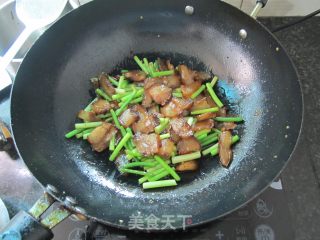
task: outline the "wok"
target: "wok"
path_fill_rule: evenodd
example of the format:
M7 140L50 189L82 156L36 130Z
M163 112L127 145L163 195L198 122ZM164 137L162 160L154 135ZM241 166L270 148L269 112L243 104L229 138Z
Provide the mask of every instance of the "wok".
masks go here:
M74 197L89 217L106 224L125 229L129 228L130 218L137 215L146 216L152 214L156 216L171 215L175 221L171 224L176 228L182 228L181 215L190 216L189 226L195 226L218 218L236 209L264 190L281 171L289 160L298 139L302 120L302 95L295 67L281 45L271 33L259 23L237 9L220 1L200 0L151 1L147 0L96 0L77 9L59 20L44 33L29 51L20 68L12 90L11 103L12 130L19 153L30 170L42 185L52 184L61 192L54 197L62 201L66 195ZM242 116L246 121L237 130L242 139L234 148L234 157L229 169L221 168L216 157L204 157L199 160L201 165L199 172L183 175L181 183L175 188L147 191L143 191L135 179L119 177L113 162L108 161L108 153L99 154L92 151L86 142L65 139L64 134L74 127L76 112L85 106L92 98L88 79L102 72L112 72L121 68L136 68L132 59L135 54L153 59L160 57L172 60L173 64L184 63L193 69L212 72L224 81L219 81L217 88L231 113ZM194 6L194 15L185 14L186 5Z

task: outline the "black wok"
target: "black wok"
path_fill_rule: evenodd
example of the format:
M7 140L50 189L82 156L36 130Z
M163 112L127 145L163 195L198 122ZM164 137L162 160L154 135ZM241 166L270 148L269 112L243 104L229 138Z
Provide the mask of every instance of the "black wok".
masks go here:
M220 217L244 204L262 191L277 176L287 163L298 139L302 120L302 95L296 71L285 51L273 35L257 22L237 9L219 1L203 0L189 0L161 1L139 0L122 1L116 0L96 0L79 8L58 21L43 34L28 53L20 68L13 87L11 102L12 128L16 145L22 158L30 170L43 185L52 184L61 191L56 197L61 200L66 195L76 198L79 206L85 209L88 216L107 224L127 229L130 217L139 214L146 216L153 214L158 217L165 215L174 215L174 227L182 227L180 214L192 216L192 226L204 223ZM98 154L90 150L90 145L82 141L65 139L64 134L74 127L76 112L84 107L90 99L88 79L102 71L110 72L116 69L133 67L132 57L136 54L153 59L158 56L171 59L174 64L183 62L194 69L213 72L226 81L220 81L217 87L230 112L243 117L246 121L237 129L242 140L234 147L234 160L228 169L222 168L215 157L202 158L199 172L183 175L181 183L175 188L147 191L143 191L135 179L119 177L113 163L108 161L107 154ZM191 16L185 14L185 5L192 5L196 12ZM239 34L240 29L245 29L247 37L242 39Z

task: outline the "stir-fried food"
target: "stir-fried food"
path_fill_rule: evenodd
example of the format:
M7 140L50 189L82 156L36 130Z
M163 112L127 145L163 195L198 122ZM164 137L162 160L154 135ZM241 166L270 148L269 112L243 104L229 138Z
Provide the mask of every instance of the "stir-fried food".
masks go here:
M193 70L182 64L175 67L169 60L158 59L151 63L145 58L141 61L137 56L133 57L140 69L130 70L122 70L119 75L111 76L103 72L96 78L92 78L91 82L97 97L86 107L78 112L78 118L84 122L75 124L75 129L66 134L66 138L76 137L86 140L91 144L93 150L98 152L110 151L109 160L115 162L118 169L124 175L131 174L140 176L138 182L146 189L160 187L176 186L181 177L176 172L198 171L200 158L207 155L219 155L220 162L223 167L228 167L232 159L232 145L239 140L239 136L232 133L239 122L243 121L242 117L228 116L227 109L219 98L214 89L218 79L217 75L212 78L208 73Z

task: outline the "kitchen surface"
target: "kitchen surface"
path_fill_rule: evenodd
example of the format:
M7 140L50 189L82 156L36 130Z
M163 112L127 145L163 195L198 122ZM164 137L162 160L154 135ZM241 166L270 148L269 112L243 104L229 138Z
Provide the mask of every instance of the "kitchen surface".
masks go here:
M279 177L260 195L246 205L225 217L208 224L194 228L165 234L155 233L151 234L123 231L113 228L104 226L91 221L79 221L72 217L68 219L54 229L55 240L100 239L192 239L197 240L212 239L223 240L227 239L234 240L271 240L275 239L286 240L308 240L318 239L320 235L320 153L318 141L320 110L319 92L320 88L320 17L314 17L298 25L283 30L274 34L284 46L295 65L301 82L304 100L304 115L303 126L299 142L293 154L289 163ZM42 194L42 188L19 158L13 146L9 149L7 144L5 149L0 150L0 196L7 207L11 218L19 209L28 210L32 205ZM319 3L310 1L304 8L290 7L291 11L284 12L279 10L295 2L285 1L287 5L275 0L273 4L279 3L282 7L276 6L278 10L276 17L265 17L270 11L267 4L264 16L257 19L270 30L298 19L300 17L278 17L290 14L297 15L304 15L313 11L320 7ZM10 85L0 90L0 119L8 126L10 122ZM253 1L230 1L234 6L243 7L252 4ZM12 65L14 71L19 62ZM69 6L70 11L73 6ZM302 9L299 13L298 9Z

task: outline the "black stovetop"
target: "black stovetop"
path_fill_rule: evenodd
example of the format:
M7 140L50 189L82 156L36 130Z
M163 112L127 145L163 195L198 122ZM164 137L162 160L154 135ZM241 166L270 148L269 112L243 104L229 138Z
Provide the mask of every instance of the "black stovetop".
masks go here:
M79 222L70 218L54 229L55 239L60 240L69 240L84 239L84 234L89 239L199 239L238 240L263 239L271 240L276 239L314 239L314 236L319 236L319 230L318 225L319 221L320 187L319 175L320 169L320 156L316 141L316 129L304 128L300 143L287 169L282 173L281 178L254 200L242 208L221 219L205 225L183 231L160 234L146 234L133 231L120 231L116 229L98 225L90 221ZM315 18L296 27L283 31L277 35L295 62L303 85L305 105L305 121L316 127L320 103L317 94L320 84L316 80L320 74L320 43L320 18ZM28 210L42 193L41 187L14 152L14 150L9 153L0 150L0 195L7 206L11 216L21 209ZM9 88L0 92L0 117L7 125L10 121L9 108ZM260 20L268 26L274 26L283 23L291 19L285 18L268 18Z

